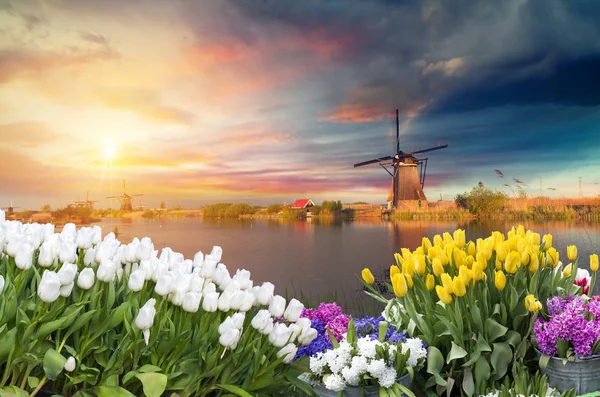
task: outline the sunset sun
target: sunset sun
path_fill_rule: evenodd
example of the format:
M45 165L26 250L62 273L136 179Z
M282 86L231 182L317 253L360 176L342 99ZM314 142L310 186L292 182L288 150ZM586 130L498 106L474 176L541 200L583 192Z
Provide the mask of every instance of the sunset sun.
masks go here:
M109 161L113 160L116 156L116 147L112 144L106 144L104 148L104 157L106 161Z

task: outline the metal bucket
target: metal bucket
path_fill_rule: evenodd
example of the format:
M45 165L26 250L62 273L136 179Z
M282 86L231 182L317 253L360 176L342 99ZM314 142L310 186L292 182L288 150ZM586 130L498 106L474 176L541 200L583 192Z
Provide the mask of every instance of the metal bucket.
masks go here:
M343 397L379 397L379 393L380 385L372 385L370 386L365 386L364 388L356 387L350 387L343 390ZM313 387L316 393L321 397L338 397L338 392L326 389L323 385L317 385ZM405 375L397 379L396 381L407 388L410 387L410 379L409 374L405 374Z
M540 371L548 376L548 384L561 392L569 389L574 388L579 396L580 395L592 392L600 391L600 355L596 355L588 357L579 358L572 362L567 362L564 366L561 358L551 357L546 368Z

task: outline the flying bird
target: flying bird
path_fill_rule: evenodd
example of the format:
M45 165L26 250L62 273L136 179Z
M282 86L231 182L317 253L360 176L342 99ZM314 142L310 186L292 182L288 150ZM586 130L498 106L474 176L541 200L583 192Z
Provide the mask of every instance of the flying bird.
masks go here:
M497 169L494 169L494 172L500 176L502 179L504 176L504 175L501 170Z

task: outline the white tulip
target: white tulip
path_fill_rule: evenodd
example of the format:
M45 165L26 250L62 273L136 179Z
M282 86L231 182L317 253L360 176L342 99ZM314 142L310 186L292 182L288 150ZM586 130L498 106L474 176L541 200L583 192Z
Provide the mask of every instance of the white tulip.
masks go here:
M72 263L64 263L58 271L58 275L60 280L61 285L65 286L71 284L75 278L78 269L76 265Z
M90 267L96 264L95 263L96 250L93 246L85 251L83 262L85 266Z
M212 292L204 293L203 295L202 306L203 310L207 312L214 312L216 311L218 307L219 293L218 293L214 291Z
M241 329L245 320L245 313L235 313L232 317L234 327Z
M181 274L181 273L175 276L175 290L179 292L184 293L188 292L190 287L192 277L188 274L185 273Z
M216 285L210 281L208 282L205 281L204 283L203 290L203 294L211 293L212 292L216 292Z
M287 308L284 313L284 316L286 320L293 322L297 321L299 319L303 309L304 309L304 305L296 299L294 297L289 303Z
M214 282L218 285L221 290L224 290L231 281L231 277L229 272L225 265L221 263L219 263L214 273L213 278Z
M143 287L146 279L145 271L140 269L139 269L131 273L131 274L128 281L128 285L129 289L135 292L141 291Z
M93 286L95 277L93 269L89 268L84 268L80 273L77 280L77 284L80 289L84 290L88 290Z
M89 249L92 245L93 240L95 232L92 228L83 227L78 231L75 242L78 249Z
M4 210L0 210L0 222L4 222L5 220L5 214Z
M2 294L5 284L5 280L3 276L1 274L0 277L0 295Z
M104 282L112 282L116 276L117 268L117 264L111 260L107 259L102 261L98 267L96 274L97 279Z
M55 263L56 259L56 250L54 245L49 241L45 241L41 246L39 251L38 262L40 266L45 268L50 267Z
M200 268L202 265L204 261L204 254L200 251L199 251L194 255L193 264L194 268Z
M22 270L27 270L32 267L34 250L32 246L28 243L24 243L19 246L19 249L15 258L15 263L18 268Z
M68 241L72 243L74 243L77 235L76 225L73 223L69 223L65 224L61 233L60 233L63 239L63 240Z
M273 328L269 335L269 342L273 345L277 347L282 347L289 343L292 332L285 324L281 323L276 323Z
M156 282L155 291L158 295L163 296L173 292L175 285L174 280L172 274L167 272L167 273L161 275Z
M113 259L115 262L120 263L126 263L128 262L129 248L127 245L120 245L117 249L116 253Z
M244 302L245 297L245 291L238 290L232 294L230 306L232 310L240 310L241 307Z
M191 277L189 291L192 292L198 293L202 292L204 283L204 278L203 278L198 275L195 274Z
M140 310L136 318L135 323L137 328L143 331L143 333L146 345L149 343L150 331L149 331L153 324L156 311L155 307L156 301L154 298L150 298L144 305Z
M234 328L238 329L242 327L236 327L233 319L232 316L228 316L218 327L218 331L220 335L224 334L228 329L233 328Z
M225 291L219 296L218 303L218 309L223 312L228 312L231 308L231 302L234 293L230 291Z
M274 290L275 286L272 283L268 282L264 282L260 287L258 291L257 300L260 305L269 305L272 299L274 294Z
M181 269L184 274L192 274L193 270L193 261L189 259L185 259L183 262L182 267L182 269Z
M279 317L283 316L285 310L286 302L285 298L279 295L274 295L276 296L273 296L272 300L269 306L269 310L272 316L275 317Z
M247 291L243 291L244 295L244 298L241 305L239 309L242 312L246 312L250 310L254 304L255 302L255 298L253 294L251 292Z
M296 345L292 343L290 343L286 345L276 353L278 358L285 357L282 363L289 364L293 361L298 349Z
M74 357L70 356L66 361L64 366L64 370L68 372L72 372L76 367L76 361Z
M56 301L60 295L60 288L61 286L58 274L52 271L45 270L43 274L37 291L39 296L42 301L49 303Z
M213 246L210 255L217 263L221 261L222 257L223 250L222 249L220 246Z
M74 282L69 283L71 284L61 286L60 289L60 294L61 296L66 298L70 296L73 288L74 286Z
M12 232L7 234L6 239L6 254L11 257L15 258L18 253L20 246L25 242L23 236L16 233Z
M303 332L309 331L307 330L311 328L311 320L307 318L301 318L297 320L295 324L302 329L302 333Z
M153 250L154 250L154 246L150 238L146 237L144 237L138 245L137 245L135 253L136 255L137 261L145 260L149 260Z
M212 278L215 272L218 262L210 255L206 255L203 264L201 268L200 275L201 276L205 278Z
M228 347L232 349L236 348L239 341L241 333L239 329L233 328L228 328L219 338L219 343L223 346L227 348Z
M119 283L122 279L123 275L124 272L122 267L120 266L118 266L116 270L116 276Z
M253 286L253 281L249 278L251 277L251 273L243 268L242 270L238 269L235 274L232 278L232 280L237 282L239 284L240 288L244 290L248 290L252 288Z
M268 310L263 309L258 312L253 319L251 323L252 327L259 331L262 335L268 334L272 329L273 325L273 321L270 314ZM268 332L265 331L268 329Z
M231 280L224 289L223 287L222 289L223 291L227 291L236 292L241 290L238 282L234 280Z
M318 335L317 330L312 328L307 329L309 330L303 330L301 334L300 334L298 338L298 342L305 346L309 345Z
M74 242L62 239L64 240L60 242L58 253L59 251L59 260L64 263L71 262L75 262L77 259L77 247Z
M5 251L5 247L6 237L0 227L0 256Z
M289 342L295 342L295 341L302 331L302 327L301 329L297 324L293 323L289 325L288 328L291 332L291 336Z
M96 245L100 243L102 239L102 229L100 226L96 225L97 226L93 226L92 231L93 229L94 233L92 240L92 244Z
M139 268L140 270L144 270L145 274L145 279L148 280L153 280L157 267L157 259L151 259L149 260L144 260L140 262L140 266Z
M199 308L202 295L201 293L189 292L187 292L184 297L183 303L182 307L184 311L188 312L193 313L197 312Z

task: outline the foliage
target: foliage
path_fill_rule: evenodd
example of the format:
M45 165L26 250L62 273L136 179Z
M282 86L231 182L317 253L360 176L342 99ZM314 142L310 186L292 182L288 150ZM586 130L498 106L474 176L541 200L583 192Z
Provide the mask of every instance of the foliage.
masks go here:
M166 209L166 206L164 201L161 201L160 204L160 209Z
M342 210L342 205L341 201L332 201L324 200L321 205L321 209L329 212L332 213L338 212Z
M507 236L495 231L489 238L466 242L464 231L456 230L453 236L448 233L434 236L433 245L428 238L423 238L422 245L413 252L402 248L402 254L395 254L397 265L392 267L390 273L392 284L386 287L396 298L388 299L366 282L371 296L387 304L386 317L399 328L406 328L411 335L420 337L430 346L427 371L430 375L427 386L437 386L438 394L446 389L448 395L455 387L468 396L480 394L490 387L494 387L509 374L509 369L522 362L532 351L530 333L543 301L561 291L580 294L581 288L573 284L577 268L577 260L568 268L573 270L563 274L558 252L552 247L552 236L546 235L542 240L538 234L520 227L511 229Z
M478 184L468 193L458 194L455 199L457 206L461 208L467 209L473 214L479 217L483 217L492 216L496 214L500 214L504 208L507 198L505 193L485 187L483 184Z
M283 206L282 204L270 204L267 208L267 213L270 214L276 214L280 212L282 210Z
M93 209L85 207L80 207L68 206L63 208L58 209L51 212L52 215L55 220L61 222L67 222L73 219L79 219L83 223L90 223L93 219L92 215Z
M45 204L41 207L41 211L44 212L51 212L52 210L51 205L49 204Z
M254 214L256 211L256 209L248 204L242 203L238 204L226 203L218 203L205 206L203 212L203 216L208 218L225 217L237 218L241 215Z
M293 385L304 387L297 379L298 372L289 365L297 351L296 343L309 344L316 332L307 319L299 319L304 305L293 299L286 305L285 298L273 295L274 285L267 283L254 287L249 272L239 269L233 276L220 261L222 254L220 247L214 247L210 254L197 253L192 261L166 247L159 256L151 240L147 238L123 245L110 233L102 241L100 227L76 229L74 224L66 224L61 234L55 234L53 225L23 224L0 220L0 290L0 394L35 395L41 390L50 390L65 396L161 396L165 392L175 392L183 397L194 395L215 396L224 394L242 396L288 395Z
M573 389L568 390L561 393L549 387L546 375L541 374L538 372L531 374L529 369L525 367L514 371L514 379L511 383L508 377L507 377L501 387L497 390L490 391L482 397L512 397L516 396L539 397L575 397L576 391Z

